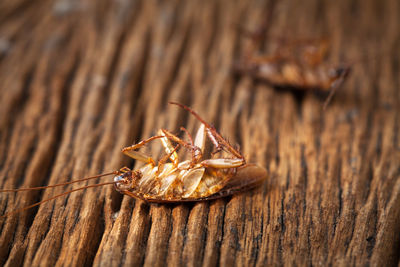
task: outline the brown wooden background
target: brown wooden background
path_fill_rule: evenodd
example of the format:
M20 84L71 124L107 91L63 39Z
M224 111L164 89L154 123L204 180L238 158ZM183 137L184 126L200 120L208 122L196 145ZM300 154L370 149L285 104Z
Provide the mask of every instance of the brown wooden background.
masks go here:
M400 107L399 103L400 61L400 2L396 0L381 1L361 0L320 1L282 0L272 5L264 1L120 1L15 0L0 2L0 189L44 185L117 169L125 165L132 167L134 163L120 153L121 148L154 134L160 126L177 132L182 125L193 131L199 124L184 111L166 104L169 99L190 105L234 143L238 143L249 161L265 166L270 173L266 182L258 189L221 200L193 204L171 205L151 205L122 196L110 186L78 192L0 221L0 263L7 265L77 266L84 265L107 266L192 266L339 265L399 265L400 239ZM270 30L270 35L294 39L325 36L331 39L331 62L354 62L352 74L325 112L321 110L322 100L310 92L299 98L291 92L280 92L244 77L234 77L229 70L249 43L237 30L238 25L254 30L264 18L273 5ZM1 214L79 186L75 185L41 192L1 193L0 198ZM149 149L156 158L160 153L160 146L156 142ZM264 50L269 47L265 39Z

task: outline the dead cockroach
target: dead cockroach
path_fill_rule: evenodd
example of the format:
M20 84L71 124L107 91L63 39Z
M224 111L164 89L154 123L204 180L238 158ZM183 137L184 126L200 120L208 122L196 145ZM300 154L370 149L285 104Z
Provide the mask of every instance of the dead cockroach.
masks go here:
M36 190L65 185L97 178L109 175L115 175L112 182L89 185L60 194L11 213L18 212L41 204L67 194L83 189L111 184L115 186L116 190L123 194L149 202L163 203L176 202L190 202L208 200L224 197L253 187L263 182L267 175L266 169L254 164L247 164L242 154L225 139L209 124L202 119L198 114L188 107L178 103L170 102L190 112L201 123L194 140L185 128L181 129L188 134L189 143L164 129L160 129L157 136L153 136L134 145L125 148L121 151L126 155L146 164L135 171L125 167L117 171L98 175L60 184L31 188L0 190L0 192L11 192ZM165 150L166 154L156 163L153 158L137 150L156 139L160 139ZM208 158L204 158L204 150L207 137L217 150ZM180 162L177 152L180 147L190 151L190 159ZM229 157L215 157L222 151L228 152Z
M350 71L350 65L333 66L325 61L328 53L328 41L324 39L318 39L316 40L301 40L289 42L282 42L272 54L266 55L260 55L254 52L255 45L251 45L243 59L234 66L235 71L246 74L255 79L266 82L275 87L302 90L312 90L330 92L324 103L324 108L327 106L337 89L341 86ZM259 39L259 31L256 35L252 35L254 43Z

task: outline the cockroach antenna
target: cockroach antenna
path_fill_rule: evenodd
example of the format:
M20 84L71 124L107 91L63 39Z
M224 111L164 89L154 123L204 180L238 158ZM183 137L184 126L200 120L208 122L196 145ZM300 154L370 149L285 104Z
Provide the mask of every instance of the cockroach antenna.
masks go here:
M40 190L62 186L69 185L75 183L81 182L106 176L119 174L118 173L120 172L116 171L97 175L83 178L67 182L52 185L36 187L27 188L11 189L0 189L0 193L11 192L32 191L36 190ZM107 183L103 183L97 184L84 186L76 189L70 190L68 191L44 200L22 208L6 213L0 217L5 217L34 207L55 199L59 197L64 196L76 191L83 190L89 188L102 186L115 183L116 182L105 182Z

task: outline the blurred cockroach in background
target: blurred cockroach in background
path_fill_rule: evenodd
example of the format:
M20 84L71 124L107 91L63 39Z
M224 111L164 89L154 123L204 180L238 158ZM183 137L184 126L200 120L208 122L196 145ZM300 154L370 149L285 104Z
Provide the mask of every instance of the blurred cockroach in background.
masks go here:
M306 91L310 90L328 92L329 94L326 99L323 107L325 109L338 88L343 84L351 69L350 65L344 64L335 66L326 61L329 53L329 41L325 39L291 40L278 39L278 45L272 53L264 54L260 54L255 51L261 35L266 26L262 25L258 31L254 32L244 32L251 38L252 43L242 58L235 64L233 68L235 72L243 75L248 75L257 80L265 82L275 87Z

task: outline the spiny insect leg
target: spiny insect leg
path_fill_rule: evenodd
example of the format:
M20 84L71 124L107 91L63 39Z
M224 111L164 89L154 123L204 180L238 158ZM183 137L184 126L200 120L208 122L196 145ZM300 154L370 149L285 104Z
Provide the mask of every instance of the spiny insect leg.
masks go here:
M338 79L335 80L331 85L329 94L325 101L323 105L323 109L324 111L331 100L333 96L336 92L338 88L342 85L345 79L349 73L350 71L350 67L344 67L340 70L342 71Z
M196 151L196 150L200 151L200 148L197 147L192 144L190 144L181 139L175 135L164 129L162 129L162 131L168 139L169 139L173 142L177 143L189 150L192 151ZM196 153L192 153L192 161L191 163L195 163L197 159L193 157L195 154Z
M206 129L207 135L215 147L216 149L216 151L212 152L213 155L219 152L223 149L223 147L217 139L213 134L210 129Z
M207 132L210 132L209 137L212 136L216 139L218 144L223 146L229 152L237 158L245 159L244 158L240 152L230 145L228 141L221 136L214 128L203 119L194 111L190 108L186 106L176 102L170 102L168 103L176 105L188 111L200 121L204 125L207 130Z
M147 139L143 140L136 144L128 147L123 148L122 151L124 154L134 159L139 160L146 163L150 163L153 165L155 165L155 161L149 156L144 153L138 151L134 151L141 148L147 144L148 143L156 139L159 139L164 137L162 136L154 136Z
M240 159L244 161L244 158L239 151L229 144L229 142L220 135L217 133L215 129L207 129L207 134L210 139L216 148L216 150L211 154L216 154L222 150L224 150L229 153L233 155L236 158Z
M169 156L168 157L175 166L177 166L179 162L178 156L175 150L170 141L168 136L165 134L164 130L160 129L158 132L159 135L162 136L161 141L164 147L165 151Z
M161 171L163 166L167 161L169 159L170 159L173 153L177 153L176 152L180 145L178 144L170 153L163 156L158 162L158 168L156 174L157 177L159 173L160 174ZM179 165L174 163L173 163L176 168Z
M185 132L187 134L190 141L190 145L192 146L191 152L192 158L192 164L196 164L194 163L197 162L202 158L205 146L205 141L204 126L202 123L196 134L195 141L193 141L193 139L189 132L188 132L186 128L182 127L181 126L181 130Z

